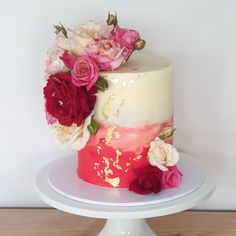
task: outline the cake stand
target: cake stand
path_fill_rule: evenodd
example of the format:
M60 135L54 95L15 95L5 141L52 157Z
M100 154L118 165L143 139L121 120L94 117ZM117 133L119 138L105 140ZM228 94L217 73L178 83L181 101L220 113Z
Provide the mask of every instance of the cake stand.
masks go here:
M119 236L123 235L136 236L154 236L156 235L150 228L146 222L145 218L156 217L180 212L193 207L205 200L213 193L216 185L215 181L211 178L203 168L196 164L192 157L181 153L180 156L179 168L184 173L182 184L177 188L169 190L163 190L160 194L140 195L130 192L126 189L118 189L99 187L80 180L76 175L76 159L72 157L61 158L45 166L39 173L36 178L36 190L42 200L51 206L58 209L72 214L89 217L107 219L106 224L98 236Z

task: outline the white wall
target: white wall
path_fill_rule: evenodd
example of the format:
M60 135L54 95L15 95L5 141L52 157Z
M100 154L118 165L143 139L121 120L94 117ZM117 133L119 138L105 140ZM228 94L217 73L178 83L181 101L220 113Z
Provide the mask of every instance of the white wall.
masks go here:
M90 19L105 19L108 11L117 11L121 25L129 27L133 27L139 30L147 42L147 49L155 51L173 60L175 67L175 125L178 129L175 140L177 147L186 152L194 155L204 163L210 163L212 170L216 171L219 181L218 188L213 197L198 207L202 209L225 209L236 210L236 110L235 106L236 96L236 2L232 0L171 0L150 0L146 1L122 0L117 1L97 0L43 0L39 1L27 0L0 0L0 64L1 68L0 103L0 206L45 206L34 191L34 178L37 172L47 163L63 155L67 152L58 150L51 140L46 122L44 118L42 88L44 84L43 62L47 48L53 43L54 35L52 25L56 24L61 21L65 26L72 26L78 23L82 23Z

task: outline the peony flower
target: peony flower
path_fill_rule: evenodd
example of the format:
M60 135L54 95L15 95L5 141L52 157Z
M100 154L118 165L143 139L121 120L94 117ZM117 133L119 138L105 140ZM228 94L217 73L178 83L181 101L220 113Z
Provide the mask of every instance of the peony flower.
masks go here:
M76 55L80 55L85 53L84 52L86 51L86 46L94 41L92 37L87 36L82 37L75 34L73 34L67 38L61 33L59 33L56 38L56 45L61 48L70 52Z
M82 86L86 85L86 89L89 90L92 88L92 87L96 82L99 76L99 68L98 66L92 57L84 55L79 57L78 57L74 64L73 68L72 77L72 82L74 85L79 87Z
M89 37L93 39L94 40L98 40L104 38L109 38L113 29L113 26L109 25L105 22L102 22L96 23L92 21L87 22L78 26L73 30L70 31L73 32L74 35L77 35L81 37Z
M64 66L63 61L59 58L63 55L64 51L60 48L58 46L54 46L48 50L46 61L46 70L45 68L46 77L47 79L49 75L54 74L62 70Z
M148 194L154 192L152 193L157 193L161 191L160 171L158 168L157 168L149 166L141 168L135 170L135 174L137 178L132 181L129 187L129 191L133 191L139 194Z
M125 48L133 50L135 45L135 41L138 40L139 36L139 33L137 31L133 30L125 29L126 28L121 28L117 25L116 25L112 33L112 38L113 40L121 45L121 47L127 47Z
M80 55L85 53L87 45L93 43L97 40L103 38L107 38L111 36L111 32L113 28L113 27L108 25L104 22L100 23L95 23L90 21L86 24L83 24L78 26L73 30L69 30L70 36L69 34L67 39L62 33L59 33L56 38L56 44L60 47L73 53L77 55Z
M150 143L150 148L147 154L148 160L151 165L157 167L161 170L163 171L167 171L169 166L173 166L177 163L179 159L179 155L177 151L171 144L167 143L166 143L159 138L157 137L155 140Z
M122 64L124 63L126 59L129 55L129 51L125 48L124 47L122 48L112 40L103 39L90 44L86 47L86 50L87 54L94 58L97 62L101 69L109 71L111 71L117 68Z
M64 126L57 122L52 125L51 124L52 133L60 147L63 148L70 147L76 150L80 150L85 147L86 144L89 139L90 135L89 130L88 132L87 126L90 124L93 113L91 113L80 126L78 126L74 123L70 126Z
M69 126L74 123L80 126L83 122L91 113L94 107L96 99L95 92L96 94L96 89L94 86L88 93L84 87L77 87L72 84L71 79L71 74L68 72L62 72L50 76L47 82L47 84L44 88L44 94L46 101L45 107L47 112L52 116L57 119L60 124L64 126Z
M161 179L161 185L163 189L174 188L174 187L178 187L180 183L182 178L182 174L178 169L176 166L171 166L173 167L169 167L168 171L166 171L162 172Z

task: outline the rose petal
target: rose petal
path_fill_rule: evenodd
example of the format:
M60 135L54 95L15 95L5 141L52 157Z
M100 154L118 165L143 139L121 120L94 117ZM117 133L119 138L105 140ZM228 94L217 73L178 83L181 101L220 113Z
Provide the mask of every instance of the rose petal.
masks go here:
M77 58L77 57L67 51L64 52L64 53L60 58L64 63L67 68L72 69L74 65Z

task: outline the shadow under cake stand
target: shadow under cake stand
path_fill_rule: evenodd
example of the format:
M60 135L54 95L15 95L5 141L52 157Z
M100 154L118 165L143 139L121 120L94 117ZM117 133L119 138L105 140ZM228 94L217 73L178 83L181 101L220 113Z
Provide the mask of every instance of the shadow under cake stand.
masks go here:
M183 174L183 179L181 184L178 188L163 190L159 194L141 195L130 192L126 189L110 188L96 186L88 183L78 178L76 170L77 168L77 161L75 157L64 157L53 162L44 167L39 173L36 178L36 189L41 199L51 206L58 209L72 214L89 217L107 219L106 224L98 236L119 236L123 235L136 236L154 236L156 235L150 228L146 222L145 218L156 217L180 212L193 207L209 197L214 192L215 186L214 180L200 167L194 161L190 156L180 153L180 159L178 166Z

